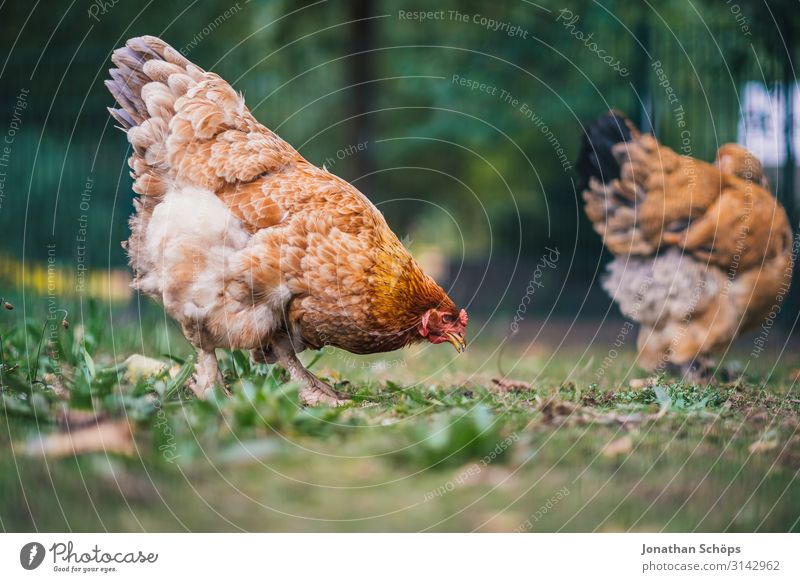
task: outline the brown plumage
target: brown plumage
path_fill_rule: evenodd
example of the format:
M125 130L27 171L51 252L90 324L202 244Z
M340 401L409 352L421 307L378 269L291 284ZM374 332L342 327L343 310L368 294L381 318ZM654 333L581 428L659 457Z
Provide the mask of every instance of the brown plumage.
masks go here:
M131 39L111 57L116 66L106 84L121 107L109 110L126 134L134 152L129 161L137 198L127 248L137 288L162 302L168 314L181 324L185 336L199 350L194 389L199 396L220 380L214 348L252 349L256 359L280 360L294 379L305 384L301 395L306 402L338 403L341 397L303 368L295 354L303 349L333 345L359 354L395 350L416 341L449 342L462 351L467 316L414 261L370 201L350 184L305 160L295 149L253 118L241 97L219 75L201 70L162 40L147 36Z
M587 127L578 163L586 212L608 249L616 256L603 286L617 302L624 314L641 323L638 341L640 365L657 371L672 363L686 371L707 368L712 353L726 348L738 334L761 323L788 288L792 274L792 235L785 211L769 191L760 162L751 153L734 143L721 146L714 165L679 154L659 143L653 135L640 133L628 119L613 110Z

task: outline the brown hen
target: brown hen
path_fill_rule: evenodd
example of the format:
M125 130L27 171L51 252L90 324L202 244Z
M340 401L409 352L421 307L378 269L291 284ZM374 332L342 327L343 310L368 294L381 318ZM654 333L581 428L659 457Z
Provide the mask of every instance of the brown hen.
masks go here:
M652 134L641 134L627 118L613 110L587 127L578 161L586 212L608 249L617 257L610 264L603 285L625 315L641 324L638 338L639 364L654 371L672 367L695 377L706 375L712 363L711 353L725 349L738 334L760 324L789 289L793 270L792 235L786 213L768 189L761 164L751 153L734 143L721 146L714 165L680 154L660 144Z
M134 154L130 157L136 212L130 219L131 235L126 245L137 288L161 302L199 353L192 388L200 398L216 383L223 385L215 354L215 348L250 349L257 360L280 361L291 377L303 385L301 396L306 403L340 403L343 397L303 368L295 353L330 345L361 354L394 350L418 341L451 342L459 352L464 348L467 316L415 262L370 201L347 182L305 160L295 149L252 117L241 95L217 75L200 69L159 38L147 36L132 39L113 53L108 88L121 107L109 110L126 133Z

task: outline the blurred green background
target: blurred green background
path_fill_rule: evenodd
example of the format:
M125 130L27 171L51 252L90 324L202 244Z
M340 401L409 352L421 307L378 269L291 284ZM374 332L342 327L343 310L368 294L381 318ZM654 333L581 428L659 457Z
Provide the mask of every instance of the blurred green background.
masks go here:
M536 310L604 314L611 304L595 284L606 258L600 240L584 217L573 167L583 124L612 106L623 110L674 148L685 146L674 110L682 105L691 154L709 159L721 143L736 140L743 84L756 80L773 87L795 77L792 65L799 14L796 1L698 0L650 4L629 1L491 2L322 1L318 2L260 1L149 2L84 0L62 3L35 3L15 12L6 4L0 24L0 133L15 130L5 166L0 213L3 258L40 265L50 256L68 272L63 293L72 291L79 263L95 276L126 263L119 241L126 239L132 197L127 165L127 143L105 111L113 102L103 85L112 51L132 35L158 34L201 66L219 73L243 93L257 118L299 149L306 158L353 182L376 203L414 253L427 255L456 300L477 312L512 311L546 245L560 249L562 265L546 274L550 283L537 294ZM794 213L794 173L775 169L774 183L784 204ZM4 294L19 294L20 267L12 265L5 273L17 272ZM441 17L419 20L411 12L438 10ZM676 102L665 89L665 77Z

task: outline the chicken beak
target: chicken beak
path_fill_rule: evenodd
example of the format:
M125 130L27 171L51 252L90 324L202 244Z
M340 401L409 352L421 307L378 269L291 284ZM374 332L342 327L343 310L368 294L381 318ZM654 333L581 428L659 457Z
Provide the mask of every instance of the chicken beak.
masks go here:
M449 343L451 343L458 353L462 353L466 349L466 344L465 340L461 334L452 333L451 331L446 334Z

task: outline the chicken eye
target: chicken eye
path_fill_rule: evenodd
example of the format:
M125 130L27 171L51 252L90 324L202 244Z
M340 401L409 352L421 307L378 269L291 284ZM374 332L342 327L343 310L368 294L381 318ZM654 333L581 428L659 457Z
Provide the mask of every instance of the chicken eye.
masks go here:
M453 316L449 314L445 314L444 316L443 314L442 321L445 323L449 324L454 322L454 320Z

